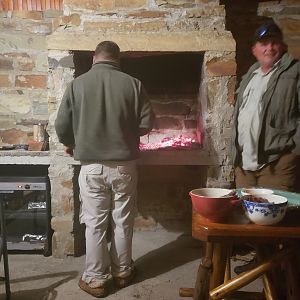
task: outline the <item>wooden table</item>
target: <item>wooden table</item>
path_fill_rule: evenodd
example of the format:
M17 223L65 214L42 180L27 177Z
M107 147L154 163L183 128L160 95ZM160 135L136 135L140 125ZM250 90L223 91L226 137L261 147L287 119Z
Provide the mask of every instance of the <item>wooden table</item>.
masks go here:
M299 272L300 266L295 263L300 252L300 209L290 209L281 224L269 226L262 226L248 223L239 210L235 210L227 223L213 223L206 220L194 211L192 217L192 232L193 238L206 242L206 252L205 257L201 259L194 288L180 288L180 296L191 297L195 300L218 299L229 299L234 294L242 299L251 299L284 300L277 287L282 286L282 282L278 283L278 278L274 269L283 267L286 274L285 299L292 300L300 300L300 283ZM250 243L255 247L259 261L259 265L253 269L243 273L231 279L230 262L231 250L232 244L241 244L243 243ZM264 290L264 295L257 293L243 293L238 290L261 276L263 276Z

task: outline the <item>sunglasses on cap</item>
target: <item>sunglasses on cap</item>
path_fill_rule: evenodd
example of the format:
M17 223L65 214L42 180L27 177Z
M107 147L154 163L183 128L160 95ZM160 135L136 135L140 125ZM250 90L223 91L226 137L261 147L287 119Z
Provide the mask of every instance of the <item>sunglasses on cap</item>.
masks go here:
M257 41L265 37L276 37L282 39L282 32L280 28L274 23L269 23L271 24L266 24L259 27L256 31L254 37L254 41Z

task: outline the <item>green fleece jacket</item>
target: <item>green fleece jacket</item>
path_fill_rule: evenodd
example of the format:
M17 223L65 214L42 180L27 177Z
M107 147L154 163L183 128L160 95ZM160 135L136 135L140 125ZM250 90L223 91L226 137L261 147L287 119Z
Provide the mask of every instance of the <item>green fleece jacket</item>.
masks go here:
M300 62L287 53L282 56L277 72L276 70L269 81L267 89L262 98L262 121L259 128L258 145L258 151L257 155L259 164L263 164L271 162L277 159L283 154L291 151L300 156ZM237 138L237 122L239 110L243 100L243 94L247 85L253 76L253 71L260 67L259 63L254 63L243 77L237 92L237 101L235 106L234 121L233 152L233 159L234 165L239 165L241 161L241 152L240 154Z
M59 141L66 146L74 146L74 159L82 161L107 161L132 160L137 158L139 153L139 144L140 128L144 133L149 132L152 128L154 116L150 103L142 84L139 80L121 71L119 67L115 64L110 62L101 62L93 65L89 71L73 80L66 90L60 105L55 122L55 128Z

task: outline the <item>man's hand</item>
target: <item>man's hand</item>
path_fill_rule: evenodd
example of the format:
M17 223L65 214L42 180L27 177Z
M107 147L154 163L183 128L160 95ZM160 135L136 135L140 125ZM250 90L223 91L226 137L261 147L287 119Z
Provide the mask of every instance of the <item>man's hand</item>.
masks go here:
M65 146L64 149L65 153L71 156L72 158L73 156L73 147L69 146Z

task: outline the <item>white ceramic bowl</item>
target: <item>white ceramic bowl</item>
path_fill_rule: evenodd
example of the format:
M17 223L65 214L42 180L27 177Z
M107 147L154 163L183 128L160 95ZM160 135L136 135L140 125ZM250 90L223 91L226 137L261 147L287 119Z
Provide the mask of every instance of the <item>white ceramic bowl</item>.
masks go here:
M286 197L281 196L272 194L263 194L261 195L255 195L245 196L242 198L244 210L246 215L250 221L256 224L261 225L272 225L277 223L281 221L284 217L286 213L287 207L288 202ZM255 202L255 198L262 198L268 201L267 203L263 203Z
M264 188L244 188L241 190L241 194L244 195L260 195L273 194L273 190Z

